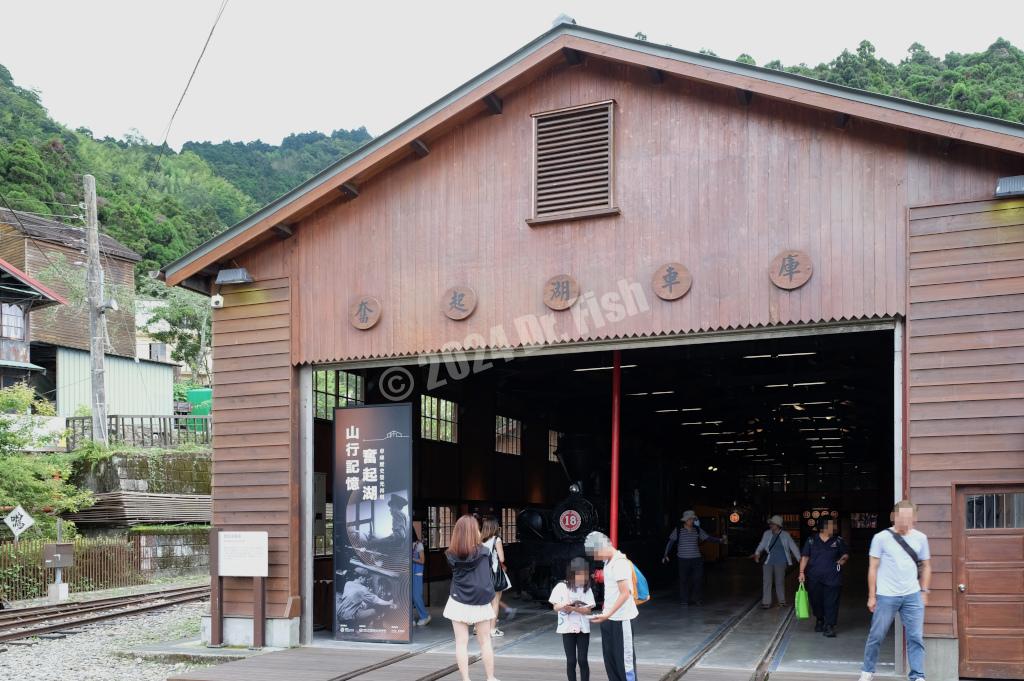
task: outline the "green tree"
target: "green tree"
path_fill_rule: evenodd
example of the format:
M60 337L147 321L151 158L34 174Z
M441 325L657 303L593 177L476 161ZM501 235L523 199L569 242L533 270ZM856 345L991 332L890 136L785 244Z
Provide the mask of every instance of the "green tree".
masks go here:
M212 320L209 300L204 296L179 288L167 290L164 304L155 309L147 325L147 332L152 338L173 348L171 355L174 360L185 363L190 368L193 378L205 384L209 384L209 360L210 352L209 343L212 336Z

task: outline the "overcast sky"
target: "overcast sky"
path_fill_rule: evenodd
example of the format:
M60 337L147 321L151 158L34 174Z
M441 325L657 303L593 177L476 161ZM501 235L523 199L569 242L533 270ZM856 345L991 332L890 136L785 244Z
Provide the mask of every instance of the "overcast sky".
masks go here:
M864 0L857 2L724 1L710 2L615 0L429 2L273 0L230 0L168 139L176 149L184 140L262 140L276 144L291 132L365 126L378 135L547 30L556 16L566 12L582 25L630 36L641 30L653 41L693 50L706 47L729 59L747 51L760 64L778 58L785 63L818 64L868 38L881 56L897 62L912 42L921 42L934 54L983 50L1001 35L1024 48L1024 2ZM20 85L39 90L53 118L71 127L86 126L98 136L120 137L134 128L151 141L159 142L220 5L220 0L67 0L0 0L4 30L0 36L0 59Z

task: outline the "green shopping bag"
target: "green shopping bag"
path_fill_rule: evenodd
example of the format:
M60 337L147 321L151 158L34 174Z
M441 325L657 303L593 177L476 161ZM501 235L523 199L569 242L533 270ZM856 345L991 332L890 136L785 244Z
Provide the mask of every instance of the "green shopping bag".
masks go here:
M808 619L810 615L809 596L803 583L801 583L795 595L795 614L798 619Z

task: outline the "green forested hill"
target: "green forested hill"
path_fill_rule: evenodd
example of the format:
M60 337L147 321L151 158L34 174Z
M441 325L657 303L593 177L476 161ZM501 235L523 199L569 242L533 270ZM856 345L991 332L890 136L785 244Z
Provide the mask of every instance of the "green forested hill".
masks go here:
M337 130L328 135L318 132L293 134L285 138L279 146L270 145L259 140L247 143L226 141L216 144L209 142L186 142L182 151L191 151L206 160L218 174L227 179L263 205L282 195L332 163L372 139L364 127L354 130Z
M52 121L35 93L15 85L9 71L0 65L0 190L14 209L55 216L71 224L83 224L70 217L82 213L77 205L82 197L81 174L90 173L97 177L99 217L103 230L144 256L138 272L157 269L244 217L257 207L258 202L218 175L195 153L175 153L165 146L159 147L132 136L121 140L95 139L87 129L72 131Z
M77 215L81 192L81 173L91 173L97 177L101 224L107 232L144 256L138 271L156 270L285 192L370 139L365 128L289 135L279 146L260 142L188 142L179 153L136 136L96 139L87 129L70 130L50 119L37 93L17 86L9 71L0 65L0 190L15 209L56 216ZM898 64L877 57L871 42L862 42L855 51L845 50L831 62L815 66L768 63L763 66L797 73L826 81L946 107L1024 123L1024 52L1001 38L984 51L975 53L950 53L939 59L916 42ZM737 60L753 63L747 54ZM75 225L75 218L62 218Z

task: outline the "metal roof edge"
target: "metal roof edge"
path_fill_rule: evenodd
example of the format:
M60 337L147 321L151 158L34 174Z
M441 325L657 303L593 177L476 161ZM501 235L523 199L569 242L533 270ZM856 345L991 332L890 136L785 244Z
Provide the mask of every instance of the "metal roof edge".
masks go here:
M1024 138L1024 125L976 114L962 112L822 81L797 74L745 64L722 58L640 40L572 24L562 23L556 25L516 51L405 120L341 158L293 189L267 204L252 214L161 269L164 276L178 272L190 263L222 245L308 192L318 187L495 76L560 36L567 35L667 58L737 75L743 75L774 83L820 93L951 123Z
M161 271L166 274L172 274L181 269L191 261L205 254L269 216L277 210L311 190L316 188L402 134L406 130L420 123L503 71L531 54L563 33L565 23L552 28L515 52L390 129L339 159L300 185L261 208L240 222L214 237L187 254L163 267Z
M881 106L906 113L920 115L951 123L1024 138L1024 123L1017 123L980 114L965 112L833 83L785 71L747 64L716 56L708 55L579 26L566 26L565 33L592 40L596 37L602 42L627 49L637 49L652 55L664 57L738 75L750 76L766 81L839 97L853 101Z

